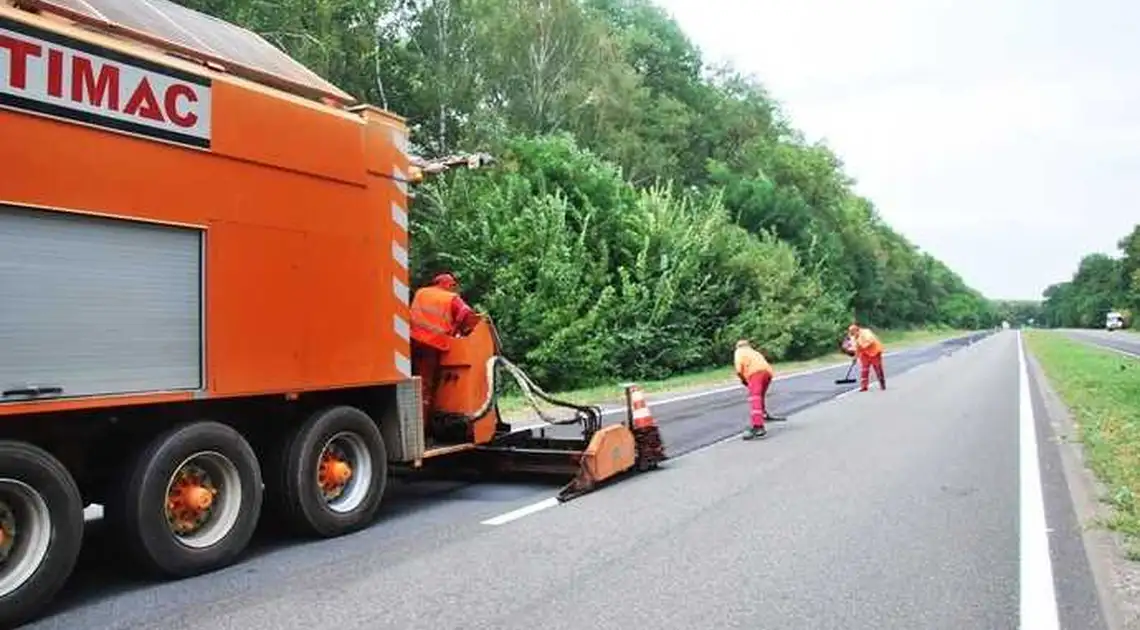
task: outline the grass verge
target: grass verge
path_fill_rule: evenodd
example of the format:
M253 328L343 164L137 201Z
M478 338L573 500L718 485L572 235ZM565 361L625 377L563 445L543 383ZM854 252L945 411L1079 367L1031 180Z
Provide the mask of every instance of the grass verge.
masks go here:
M639 382L642 390L648 392L670 392L681 393L703 388L737 383L731 364L724 367L680 375L657 381ZM876 333L887 348L888 352L935 342L969 333L970 331L951 329L920 329L903 331L884 331ZM618 384L564 392L550 393L557 398L579 404L603 404L620 402L623 398L623 392ZM778 376L851 360L846 355L837 352L811 360L773 364ZM527 401L519 395L506 395L500 398L499 409L505 415L514 416L529 409ZM727 355L731 358L732 349L728 348Z
M1140 361L1070 339L1059 333L1038 330L1026 332L1025 339L1030 350L1038 360L1051 384L1071 412L1089 467L1106 488L1105 501L1113 508L1111 517L1103 521L1103 525L1125 536L1129 558L1140 561L1140 507L1137 502L1140 491Z

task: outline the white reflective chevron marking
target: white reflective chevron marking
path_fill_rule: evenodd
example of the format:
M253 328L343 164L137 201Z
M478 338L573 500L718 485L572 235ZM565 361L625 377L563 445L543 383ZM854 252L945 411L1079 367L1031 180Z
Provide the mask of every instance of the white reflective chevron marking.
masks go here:
M391 212L392 218L396 224L400 226L406 232L408 228L408 218L407 213L400 205L395 202L392 202L391 207Z
M394 292L397 297L403 304L408 305L409 303L409 287L397 278L393 278L393 286Z
M408 253L406 249L398 243L394 241L392 243L392 255L401 268L408 270Z
M410 378L412 375L411 363L408 358L398 351L394 351L394 356L395 364L398 371L404 376Z
M398 336L399 336L406 341L410 341L410 327L408 322L398 315L394 315L394 329Z

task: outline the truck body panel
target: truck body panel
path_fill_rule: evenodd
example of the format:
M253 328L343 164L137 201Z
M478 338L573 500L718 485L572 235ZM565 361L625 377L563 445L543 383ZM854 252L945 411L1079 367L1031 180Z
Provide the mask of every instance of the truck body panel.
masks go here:
M0 284L32 282L40 303L70 314L70 336L105 337L114 350L60 349L66 338L26 334L38 310L15 313L0 326L46 345L21 349L23 358L38 352L57 361L80 354L101 362L101 382L66 386L63 396L165 393L180 389L199 390L198 396L239 396L392 383L409 379L406 187L391 178L407 171L406 130L401 119L371 107L355 115L176 59L165 60L141 47L0 6L0 87L0 160L7 168L0 182L0 240L21 225L69 225L73 239L118 234L117 244L53 270L53 283L17 272L19 249L0 248ZM0 360L0 389L57 384L48 363L29 370L22 362ZM17 396L0 399L0 415L59 408L62 399L29 401ZM106 337L115 324L139 333ZM156 344L168 358L143 360ZM83 278L110 277L104 284L84 284ZM196 350L187 330L201 328ZM168 332L141 334L144 323ZM147 294L128 277L146 278ZM202 239L194 262L194 239Z
M3 280L3 306L0 310L0 343L5 357L0 361L0 394L25 385L58 387L69 397L156 391L193 390L202 388L201 265L203 241L201 230L0 206L0 276Z

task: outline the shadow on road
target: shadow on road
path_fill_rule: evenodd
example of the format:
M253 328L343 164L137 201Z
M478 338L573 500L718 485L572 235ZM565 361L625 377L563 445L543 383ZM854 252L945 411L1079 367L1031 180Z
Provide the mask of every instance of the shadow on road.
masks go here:
M50 623L51 617L115 595L153 588L165 581L141 575L125 558L106 522L101 517L87 522L82 551L77 566L65 587L35 621ZM466 490L476 484L446 481L408 481L400 479L390 479L387 493L378 518L366 531L438 506L444 501L463 499ZM263 517L256 534L238 564L245 564L279 550L334 543L334 540L308 539L282 533L267 523Z

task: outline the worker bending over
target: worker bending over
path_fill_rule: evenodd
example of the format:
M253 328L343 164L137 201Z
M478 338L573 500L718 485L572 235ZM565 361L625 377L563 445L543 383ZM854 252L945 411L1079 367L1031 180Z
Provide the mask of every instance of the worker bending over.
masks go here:
M452 273L444 272L435 276L431 284L416 291L411 306L411 336L413 372L421 377L422 404L425 426L430 426L429 411L438 383L438 374L442 355L450 349L452 338L469 334L479 320L479 315L460 297L458 281Z
M773 376L773 369L762 353L752 347L750 341L741 339L736 344L734 354L734 364L736 373L742 384L748 387L750 407L750 428L743 438L748 440L766 437L766 433L765 420L780 420L767 414L765 402L765 397Z
M869 372L873 366L881 388L885 390L885 375L882 361L883 345L877 337L869 328L861 327L853 323L848 328L849 335L852 340L855 352L860 364L860 391L867 391L869 384Z

